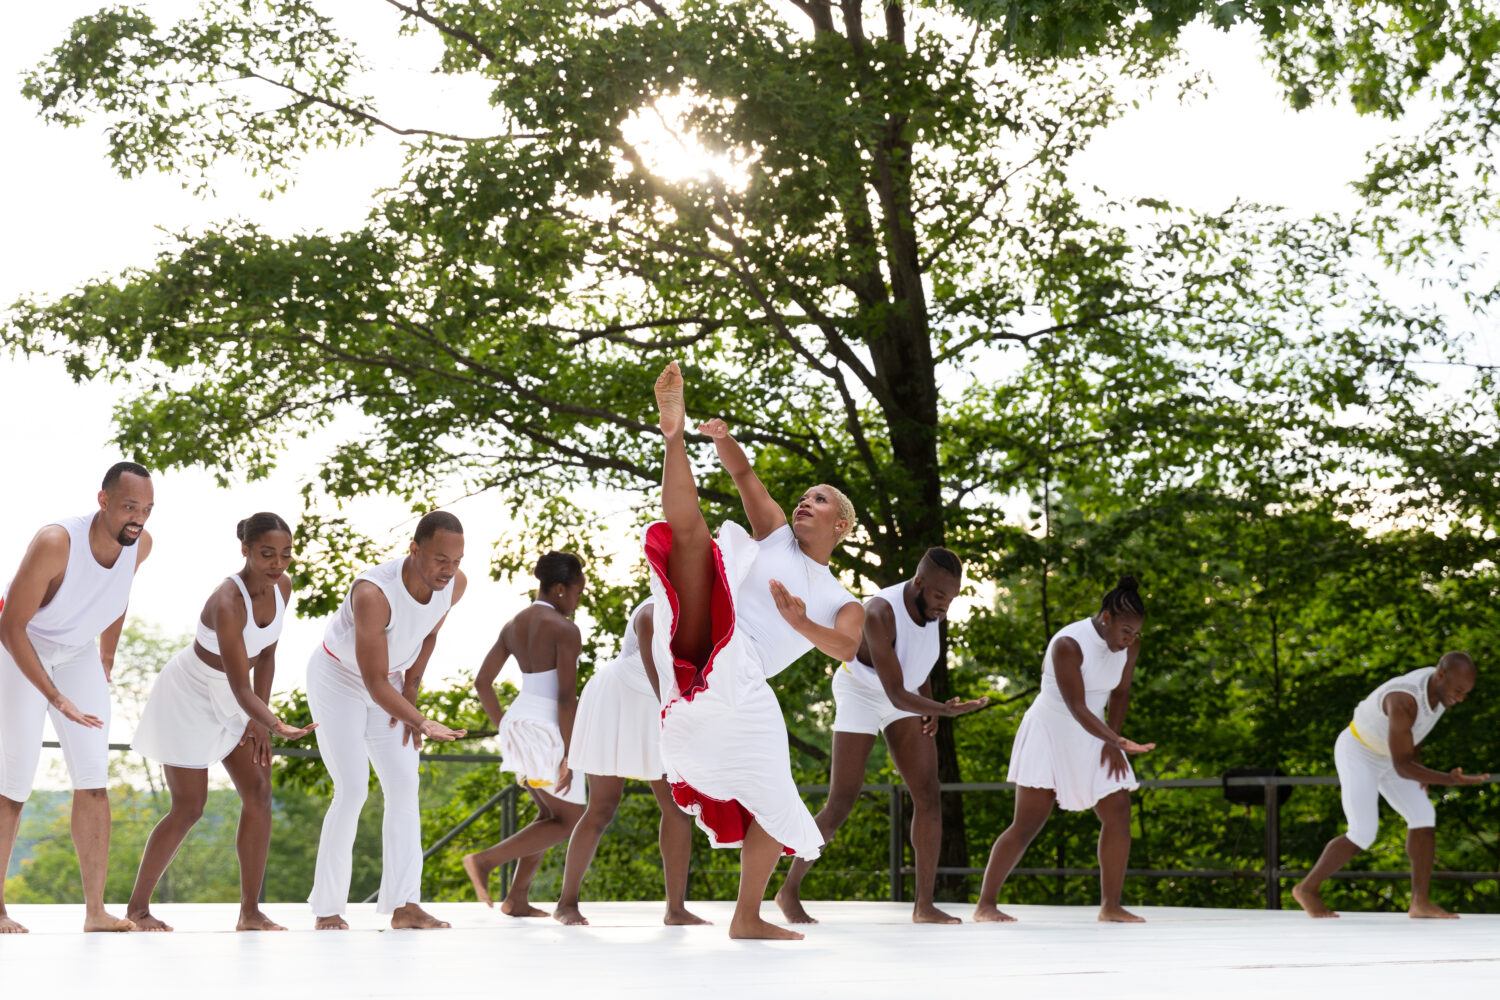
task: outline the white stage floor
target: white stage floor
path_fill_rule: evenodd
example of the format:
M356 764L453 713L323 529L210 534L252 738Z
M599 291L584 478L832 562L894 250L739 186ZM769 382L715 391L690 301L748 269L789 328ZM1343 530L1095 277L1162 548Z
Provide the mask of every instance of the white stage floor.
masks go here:
M7 997L187 1000L372 997L443 998L631 996L719 1000L750 995L766 1000L970 997L1228 998L1252 996L1394 998L1500 998L1500 916L1469 916L1457 921L1414 921L1396 914L1347 914L1337 921L1312 921L1300 913L1140 907L1147 925L1100 925L1089 908L1014 906L1019 924L915 927L903 903L809 903L824 920L796 943L732 942L725 933L730 904L697 902L694 908L719 926L669 929L659 924L659 903L587 903L592 926L568 929L548 920L512 920L476 904L432 904L429 909L455 925L449 932L391 932L369 906L351 907L349 933L312 932L306 906L268 905L268 914L294 929L288 934L233 934L235 906L165 904L155 912L179 929L173 934L82 935L80 906L13 906L12 914L33 929L29 936L0 936L0 995ZM969 907L952 905L948 909L967 918Z

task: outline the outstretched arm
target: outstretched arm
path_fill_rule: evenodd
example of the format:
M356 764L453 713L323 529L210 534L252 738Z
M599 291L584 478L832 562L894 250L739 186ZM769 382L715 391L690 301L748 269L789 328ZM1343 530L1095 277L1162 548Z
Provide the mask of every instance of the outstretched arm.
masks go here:
M954 698L945 703L937 701L906 689L903 669L895 651L896 627L895 614L906 613L905 609L896 610L885 598L874 597L865 606L866 612L863 630L864 641L860 650L866 653L889 700L895 708L923 716L940 716L953 717L974 711L988 703L988 698L969 700Z
M716 418L699 425L698 430L714 441L721 466L729 473L740 496L752 533L756 540L764 539L787 523L785 514L755 473L747 455L729 433L727 426L723 420Z
M1416 720L1418 708L1415 698L1404 692L1392 692L1386 696L1382 706L1389 719L1388 744L1394 769L1399 776L1428 785L1442 785L1451 786L1480 784L1488 780L1489 774L1466 775L1460 767L1447 772L1436 770L1420 763L1412 729Z
M0 642L11 656L22 673L44 696L49 704L56 708L71 722L90 728L104 728L103 720L80 710L59 690L39 658L26 630L28 623L40 608L54 584L60 581L66 570L70 544L67 529L52 524L42 529L35 537L24 556L0 610Z
M780 581L771 580L769 586L778 611L794 630L807 639L819 650L829 656L842 662L847 662L857 654L860 644L865 614L864 606L854 601L845 604L837 614L833 627L822 626L814 622L807 616L805 602L791 593Z

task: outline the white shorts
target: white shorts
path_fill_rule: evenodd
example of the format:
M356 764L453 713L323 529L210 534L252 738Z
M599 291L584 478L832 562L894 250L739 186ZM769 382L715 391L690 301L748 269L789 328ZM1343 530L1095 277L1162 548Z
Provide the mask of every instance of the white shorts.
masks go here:
M846 665L841 665L835 673L832 684L836 710L832 728L834 732L860 733L873 735L882 732L892 723L901 719L916 717L916 713L897 709L877 682L871 682L858 676Z
M0 795L24 803L31 793L42 749L44 720L49 714L63 751L73 789L100 789L108 786L108 733L111 714L110 689L95 642L67 648L32 638L33 647L56 686L81 711L104 720L104 727L96 730L67 720L23 674L9 653L0 646Z
M558 721L557 700L522 691L504 712L497 734L502 758L500 769L514 773L519 783L573 804L582 805L586 803L586 782L583 772L574 772L567 792L557 791L556 782L564 755L564 745Z
M1390 758L1376 753L1359 742L1350 729L1346 727L1335 742L1335 762L1340 781L1342 802L1348 826L1346 837L1360 849L1367 849L1377 839L1379 824L1379 800L1381 796L1405 820L1409 829L1429 828L1435 826L1435 810L1428 795L1419 782L1398 775Z

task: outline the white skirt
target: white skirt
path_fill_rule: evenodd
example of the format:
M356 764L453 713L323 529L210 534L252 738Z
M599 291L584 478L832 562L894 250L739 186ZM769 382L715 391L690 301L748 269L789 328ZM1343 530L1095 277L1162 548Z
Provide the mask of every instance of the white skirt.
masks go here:
M735 594L758 553L756 543L739 525L726 521L713 548L714 575L710 592L712 651L702 671L674 658L669 645L676 628L677 596L665 575L672 539L670 527L660 521L645 529L645 550L650 567L654 622L653 655L656 664L672 664L671 696L663 712L661 754L675 802L694 817L715 848L739 847L752 820L783 846L784 852L810 860L818 858L824 839L799 793L792 772L785 719L757 656L742 632L735 629Z
M191 645L177 654L162 670L154 682L132 744L136 751L158 763L177 767L203 769L221 761L233 751L243 737L250 720L231 691L226 674L209 666L198 657Z
M555 786L564 753L564 745L557 719L557 701L522 691L505 711L497 733L502 759L500 770L514 772L519 783L545 792L570 803L584 804L586 800L586 784L583 772L575 773L566 794L556 791Z
M1018 786L1052 789L1060 809L1075 811L1091 809L1103 798L1117 791L1138 789L1138 783L1127 758L1125 776L1113 778L1100 758L1105 742L1085 731L1065 705L1057 704L1044 696L1038 698L1025 712L1013 744L1007 778Z
M569 752L570 765L577 774L612 776L650 781L661 779L665 772L660 749L661 736L660 705L645 676L645 666L639 654L619 656L599 669L587 683L580 697Z

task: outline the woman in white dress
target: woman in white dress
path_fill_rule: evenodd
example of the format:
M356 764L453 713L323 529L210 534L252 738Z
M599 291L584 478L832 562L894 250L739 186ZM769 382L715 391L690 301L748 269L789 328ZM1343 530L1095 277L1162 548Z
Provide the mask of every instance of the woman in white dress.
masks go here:
M801 939L802 935L764 921L759 912L769 878L782 853L816 859L824 839L798 792L792 773L785 721L768 680L812 648L843 662L858 652L864 607L837 582L828 565L832 554L856 523L853 505L830 485L813 486L799 499L790 524L720 420L708 421L698 430L714 440L720 461L740 494L754 536L733 522L724 523L715 541L704 520L686 448L683 377L672 362L654 385L665 442L662 500L664 520L647 527L644 545L651 572L654 626L651 649L664 686L661 754L675 802L694 816L715 847L741 847L741 875L737 904L728 933L735 938Z
M675 805L660 754L662 693L651 651L654 624L650 600L631 612L620 654L595 672L580 697L569 758L573 771L587 778L588 798L586 810L570 836L563 880L554 918L567 925L587 925L579 906L581 884L604 833L617 814L627 778L648 782L660 809L659 848L662 856L666 903L664 924L678 926L708 923L688 910L685 901L689 875L693 830L693 819Z
M178 653L156 677L132 746L144 756L162 765L171 798L170 812L156 825L147 841L128 908L129 917L141 930L168 931L172 928L149 913L150 900L156 886L190 829L202 815L207 796L207 768L222 761L243 802L236 843L240 867L241 907L237 931L285 930L261 913L258 903L271 835L270 733L294 741L314 730L315 724L299 729L280 720L267 705L273 683L276 647L293 587L286 573L294 546L289 526L275 513L258 513L239 522L236 533L245 559L245 566L214 589L200 614L195 642Z
M1145 609L1136 580L1128 575L1104 596L1099 613L1064 627L1053 636L1045 653L1040 693L1025 714L1013 744L1008 779L1017 786L1014 820L995 842L986 867L974 919L983 922L1012 922L996 905L1001 887L1056 805L1074 811L1092 809L1101 821L1099 849L1102 921L1138 922L1142 919L1122 908L1121 900L1130 847L1130 791L1138 787L1127 755L1150 751L1156 744L1138 744L1120 735L1128 708Z

